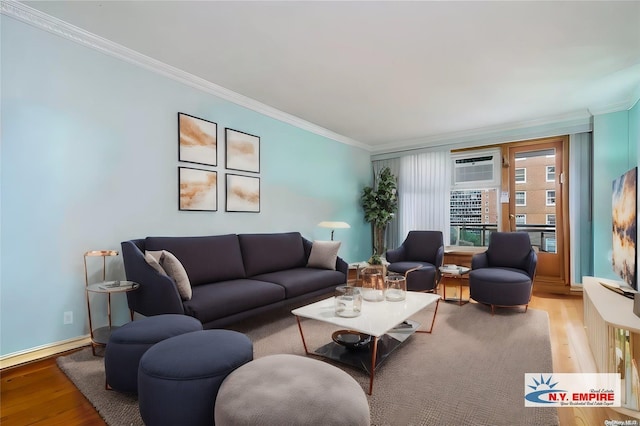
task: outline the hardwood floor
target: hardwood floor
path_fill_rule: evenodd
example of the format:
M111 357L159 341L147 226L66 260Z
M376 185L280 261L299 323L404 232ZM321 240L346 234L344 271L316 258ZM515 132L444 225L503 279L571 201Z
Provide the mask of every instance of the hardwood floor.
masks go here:
M6 369L0 372L0 424L4 426L51 425L102 425L106 424L88 401L57 366L55 358L48 358L20 366Z
M104 422L91 405L57 366L54 358L49 358L24 365L6 369L0 372L0 422L3 426L48 425L104 425ZM554 368L555 372L597 372L587 341L583 326L583 311L581 295L559 295L534 293L530 307L547 311L550 318L550 329ZM620 421L633 419L611 409L595 408L570 408L564 407L558 409L561 426L582 426L605 425L605 420L615 420ZM447 295L452 295L448 288Z

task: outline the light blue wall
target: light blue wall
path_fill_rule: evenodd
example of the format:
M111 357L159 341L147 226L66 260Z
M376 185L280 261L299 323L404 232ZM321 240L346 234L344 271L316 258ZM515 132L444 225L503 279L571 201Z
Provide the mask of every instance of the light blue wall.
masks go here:
M207 235L227 233L299 231L309 239L328 239L329 231L315 226L324 219L350 222L352 229L336 231L336 238L344 242L340 253L349 263L370 257L370 226L364 222L359 202L360 189L371 183L370 158L366 151L325 138L242 107L144 69L9 18L1 16L2 135L1 155L0 354L6 355L88 334L84 285L83 252L94 249L118 249L122 240L155 235ZM226 213L224 209L224 156L218 153L218 170L218 212L178 212L177 166L181 165L177 159L177 111L218 122L219 141L223 141L224 126L261 136L261 213ZM108 267L108 278L125 278L120 258ZM74 324L62 325L64 311L74 312ZM119 317L126 316L126 309L119 309ZM113 302L124 305L124 298Z
M594 275L602 278L621 279L614 274L611 264L612 236L612 210L611 201L613 180L625 172L639 164L640 123L640 107L638 103L630 110L594 116L593 147L594 151L593 184L593 197Z

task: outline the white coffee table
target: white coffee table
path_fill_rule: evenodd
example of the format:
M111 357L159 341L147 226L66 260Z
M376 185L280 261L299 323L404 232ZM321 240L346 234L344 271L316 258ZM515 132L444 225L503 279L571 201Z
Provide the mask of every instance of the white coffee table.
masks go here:
M385 360L388 355L411 335L416 332L431 333L437 312L440 296L432 293L407 292L405 300L395 302L385 301L377 302L363 301L361 315L353 318L340 317L335 314L334 301L333 297L328 298L293 310L292 312L296 317L305 353L309 355L300 320L301 317L328 323L372 336L370 351L359 351L349 350L332 342L316 350L316 354L363 369L370 374L369 396L371 395L376 368ZM436 305L429 330L419 330L420 324L414 321L406 321L413 315L433 303ZM363 356L370 357L370 362L363 362ZM402 327L395 327L405 322L409 323ZM383 343L379 349L379 342Z

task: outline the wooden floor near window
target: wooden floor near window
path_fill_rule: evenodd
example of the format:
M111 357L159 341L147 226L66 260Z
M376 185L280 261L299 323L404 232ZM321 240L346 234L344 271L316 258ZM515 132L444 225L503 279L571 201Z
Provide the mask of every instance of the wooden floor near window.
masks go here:
M59 369L53 357L25 365L6 369L0 372L0 422L3 426L46 425L104 425L104 422L91 405ZM596 372L595 364L589 348L583 326L582 295L535 294L529 307L547 311L550 318L554 372ZM597 408L559 408L560 426L583 426L604 425L606 420L624 420L631 419L611 409Z

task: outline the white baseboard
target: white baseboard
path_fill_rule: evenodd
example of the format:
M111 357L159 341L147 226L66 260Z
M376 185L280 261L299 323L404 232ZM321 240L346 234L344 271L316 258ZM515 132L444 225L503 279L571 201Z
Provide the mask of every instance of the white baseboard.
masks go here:
M0 357L0 370L21 364L38 360L71 350L80 348L91 344L90 336L86 336L80 337L37 347L22 351L12 353Z

